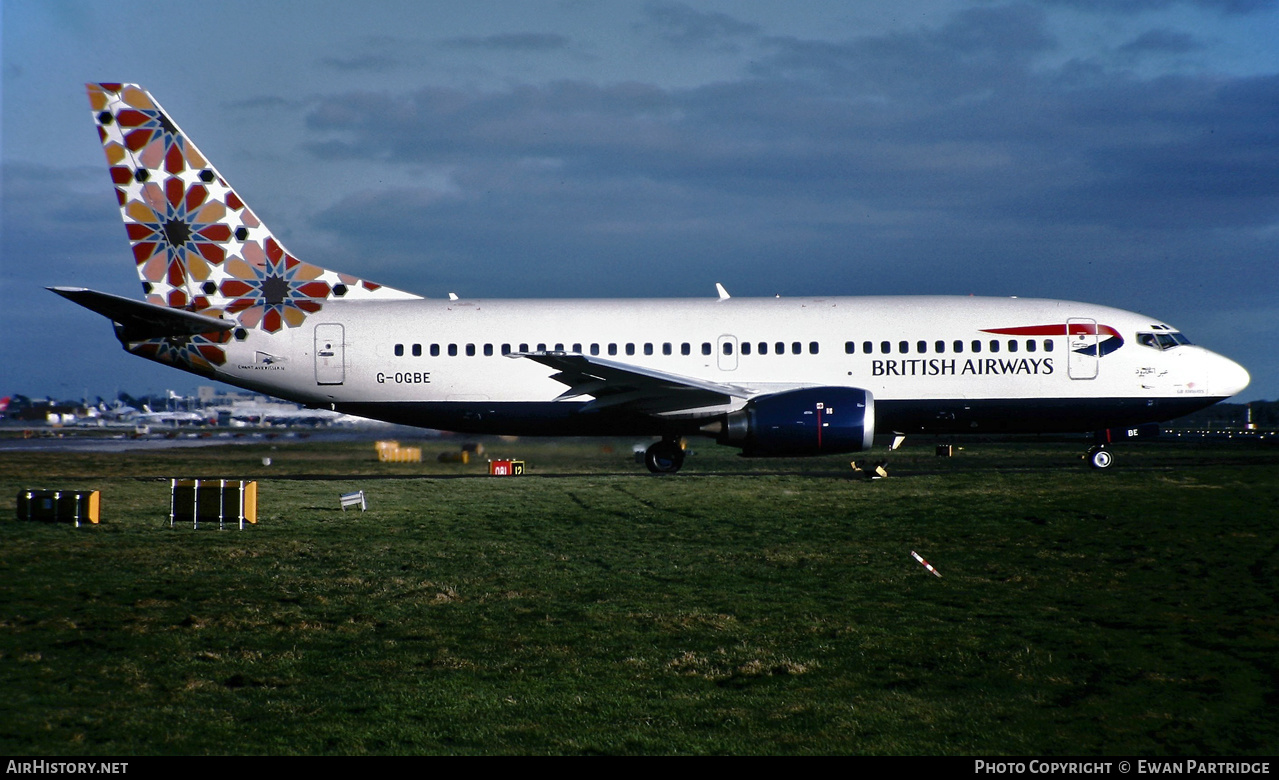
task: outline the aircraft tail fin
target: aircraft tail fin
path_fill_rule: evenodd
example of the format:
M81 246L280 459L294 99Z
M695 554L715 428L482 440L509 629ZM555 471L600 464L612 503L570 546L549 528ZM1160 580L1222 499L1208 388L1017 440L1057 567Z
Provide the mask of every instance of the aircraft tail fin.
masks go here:
M328 302L341 299L411 299L421 297L302 262L288 252L146 90L135 84L98 83L86 85L138 272L149 303L234 320L242 327L272 333L299 325Z

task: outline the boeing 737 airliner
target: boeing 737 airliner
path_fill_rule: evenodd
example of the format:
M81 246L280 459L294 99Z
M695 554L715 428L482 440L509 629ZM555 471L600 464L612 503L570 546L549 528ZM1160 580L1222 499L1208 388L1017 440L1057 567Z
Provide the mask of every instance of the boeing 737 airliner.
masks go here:
M1250 378L1239 364L1192 344L1174 328L1151 317L1109 307L1057 300L963 297L900 297L732 298L724 288L703 300L504 300L430 299L302 262L288 252L149 94L136 84L88 84L89 95L146 302L80 288L50 289L110 319L125 351L226 383L315 406L387 421L460 432L524 435L638 435L660 437L646 453L653 472L676 472L683 463L682 436L710 435L752 457L856 452L870 448L874 433L1070 432L1133 427L1181 416L1241 392ZM1110 465L1110 452L1093 449L1093 466Z

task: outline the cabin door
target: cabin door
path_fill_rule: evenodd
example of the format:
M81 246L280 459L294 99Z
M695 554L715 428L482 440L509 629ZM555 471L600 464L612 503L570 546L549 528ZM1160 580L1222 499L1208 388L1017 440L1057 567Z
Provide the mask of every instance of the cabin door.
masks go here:
M1071 379L1080 380L1093 379L1097 377L1099 364L1098 331L1095 320L1084 318L1071 318L1067 320L1068 372Z
M341 324L328 323L315 325L315 370L317 385L343 385L345 372L344 359L344 329Z

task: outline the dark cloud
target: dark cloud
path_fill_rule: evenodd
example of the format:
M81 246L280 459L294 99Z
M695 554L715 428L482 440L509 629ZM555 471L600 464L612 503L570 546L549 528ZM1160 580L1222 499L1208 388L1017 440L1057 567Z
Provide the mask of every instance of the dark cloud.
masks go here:
M381 53L359 53L344 57L332 56L320 58L320 63L332 69L348 72L385 73L400 67L400 62L395 58Z
M1183 54L1202 49L1203 45L1191 35L1175 30L1161 28L1144 32L1119 48L1120 52L1126 54Z
M252 111L265 111L291 109L297 109L302 105L298 100L285 98L280 96L262 95L228 102L226 106L230 109Z
M1045 31L1043 12L1028 6L972 8L957 13L942 27L838 42L779 38L767 39L772 53L755 64L752 72L761 78L815 80L851 97L878 98L891 93L901 98L906 92L929 99L968 99L975 92L986 92L1023 78L1033 58L1056 47L1056 41Z
M396 160L438 162L467 157L518 159L530 155L567 155L579 161L624 151L662 146L676 108L670 93L650 86L634 84L603 86L582 82L560 82L541 87L521 86L505 92L484 93L445 88L428 88L403 96L380 93L347 93L325 101L308 116L308 126L329 135L331 139L311 145L315 151L328 155L385 158Z
M794 76L796 45L761 66L758 79L688 90L567 82L486 93L433 88L405 95L345 94L326 101L309 115L309 126L328 137L311 145L316 154L452 166L463 192L536 184L566 177L571 187L598 180L616 182L622 199L629 181L661 181L699 192L708 204L744 194L778 199L873 203L928 220L939 212L970 220L1032 219L1039 223L1222 227L1266 224L1274 219L1279 180L1274 78L1171 77L1154 80L1065 70L1051 74L1009 65L992 75L986 54L996 41L966 22L897 43L894 52L928 52L888 81L865 72L888 67L876 51L883 40L845 44L837 55L808 57L827 64L807 82ZM1043 35L1024 30L1010 45L1016 52L1052 45ZM516 178L510 174L530 160L554 161ZM937 72L959 82L939 92ZM841 80L829 76L833 60L849 74ZM1023 30L1024 16L994 28Z
M1070 7L1082 10L1110 15L1127 14L1137 14L1161 10L1176 6L1198 7L1217 13L1232 15L1239 15L1255 13L1273 9L1279 0L1041 0L1047 5Z
M568 49L571 44L571 39L563 35L547 33L509 33L483 36L464 36L445 39L441 43L450 48L516 52L550 52Z
M699 11L683 3L665 2L649 2L644 9L644 21L636 25L637 29L647 33L660 42L679 48L692 48L736 51L741 43L758 35L760 31L756 25L743 22L727 14Z

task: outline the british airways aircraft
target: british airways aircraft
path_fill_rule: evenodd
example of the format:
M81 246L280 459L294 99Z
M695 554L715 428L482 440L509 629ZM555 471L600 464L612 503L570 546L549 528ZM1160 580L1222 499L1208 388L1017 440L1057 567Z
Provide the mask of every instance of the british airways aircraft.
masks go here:
M1082 432L1131 428L1187 414L1241 392L1251 379L1243 366L1191 343L1175 328L1145 315L1103 306L1059 300L967 297L894 297L734 298L719 284L715 298L680 300L528 300L430 299L300 261L292 256L152 97L137 84L88 84L89 97L146 301L79 288L55 287L53 291L110 319L126 352L223 382L309 405L391 422L461 432L524 435L638 435L658 437L645 456L651 472L676 472L684 463L683 436L709 435L749 456L798 456L865 451L876 433ZM1110 466L1111 452L1095 446L1088 456L1094 467Z

